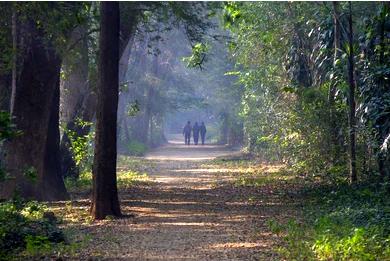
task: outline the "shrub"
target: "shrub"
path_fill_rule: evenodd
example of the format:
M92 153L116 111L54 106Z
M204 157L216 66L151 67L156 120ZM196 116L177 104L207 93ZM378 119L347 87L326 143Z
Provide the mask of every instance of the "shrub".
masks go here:
M72 157L77 167L81 172L86 171L90 171L92 167L93 162L94 148L94 143L95 133L92 122L86 122L81 119L77 118L75 121L75 129L83 130L84 132L87 128L89 130L86 134L80 135L77 131L70 129L65 128L64 131L69 139L69 148L72 154Z
M28 202L5 202L0 204L0 260L8 260L11 256L24 251L25 250L28 254L33 255L45 252L51 249L51 245L66 241L62 232L58 227L55 216L52 212L48 212L46 206L33 201Z

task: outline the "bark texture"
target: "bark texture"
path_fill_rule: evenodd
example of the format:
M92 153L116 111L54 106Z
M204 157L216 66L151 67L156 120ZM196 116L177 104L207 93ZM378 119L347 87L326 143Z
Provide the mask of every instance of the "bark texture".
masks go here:
M99 78L97 91L98 105L97 107L95 149L93 171L93 194L91 212L92 216L96 219L104 219L107 215L120 216L121 214L117 189L116 170L117 142L116 131L119 83L118 79L119 69L119 2L101 2L101 24L99 44L100 48L99 59Z
M43 30L38 28L33 21L25 21L23 25L26 32L28 32L22 54L23 60L17 82L13 112L14 123L23 134L11 140L7 145L6 166L13 179L1 184L0 198L9 198L16 192L26 199L47 200L62 200L68 198L66 190L58 169L59 163L59 128L58 123L59 83L61 59L54 48L45 37Z

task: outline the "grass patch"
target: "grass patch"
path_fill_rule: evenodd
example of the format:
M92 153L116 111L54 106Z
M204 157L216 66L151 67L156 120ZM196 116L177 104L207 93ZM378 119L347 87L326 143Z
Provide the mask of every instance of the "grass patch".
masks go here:
M296 178L290 174L292 173L286 172L283 168L277 167L261 167L253 169L254 168L249 168L247 171L239 173L235 173L235 180L234 182L235 186L242 186L257 187L272 184L292 182Z
M390 260L390 196L385 190L369 184L364 184L354 187L344 184L336 186L319 186L308 189L302 193L305 204L305 213L303 222L290 221L286 224L279 224L272 221L268 224L273 232L280 235L285 240L285 246L278 251L289 260L386 260Z
M117 180L119 188L126 188L138 182L148 182L148 173L154 169L156 165L151 162L141 158L119 155L117 163ZM65 178L65 185L68 191L72 193L86 192L92 188L92 173L89 171L80 174L78 178L71 177Z
M254 159L248 159L245 155L241 157L229 158L221 158L213 160L206 164L202 165L202 167L216 170L221 168L221 172L229 174L232 178L233 185L238 187L242 186L247 187L257 187L265 185L273 184L277 184L290 183L295 182L296 177L292 172L287 170L283 165L275 165L260 163Z
M71 193L81 192L89 190L92 188L92 172L85 172L80 175L78 179L72 178L65 178L65 185L68 191ZM132 171L117 171L117 180L118 188L127 188L139 182L148 182L148 177L147 173L141 173L137 171Z

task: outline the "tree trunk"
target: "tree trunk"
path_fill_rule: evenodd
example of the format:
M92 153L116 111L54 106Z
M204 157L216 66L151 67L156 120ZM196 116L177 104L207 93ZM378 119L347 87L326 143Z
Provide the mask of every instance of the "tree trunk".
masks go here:
M337 60L340 58L341 36L340 18L339 11L339 2L332 2L333 6L333 16L334 38L334 48L333 65L333 69L334 73L331 82L328 95L329 111L330 138L330 144L329 148L330 150L331 160L334 164L339 158L339 155L337 146L338 144L338 134L336 117L335 112L336 114L335 105L335 96L337 88L336 69L337 71Z
M52 101L51 110L48 129L48 134L46 146L46 161L45 163L48 169L48 172L54 174L47 176L46 188L43 189L49 189L58 186L55 184L61 184L60 189L58 192L64 195L59 198L68 198L61 173L60 154L60 142L59 119L59 113L60 91L60 75L58 74L57 80L56 87L54 91L54 95Z
M15 94L14 113L14 123L23 134L11 140L7 145L6 165L12 179L1 184L1 198L11 198L17 191L23 198L41 200L62 200L68 198L63 181L59 175L58 168L59 164L58 159L58 103L58 94L61 60L52 45L48 42L42 29L38 29L34 21L25 21L23 25L30 35L26 39L26 49L21 53L23 61L17 83L18 87Z
M354 183L357 181L356 160L356 128L355 105L355 91L356 85L354 77L354 67L353 32L352 9L352 4L353 3L349 2L349 25L348 44L349 48L348 63L348 72L349 94L348 100L349 102L349 143L350 179L350 183Z
M99 43L100 50L99 55L99 77L97 93L98 102L96 127L95 150L93 170L93 193L91 211L92 216L96 219L104 219L107 215L120 216L121 213L117 190L116 169L116 159L117 153L116 138L116 132L119 83L118 79L119 67L119 2L102 2L100 14L101 23Z
M15 11L16 6L14 4L12 12L12 45L13 49L12 66L12 82L11 87L10 108L10 113L11 117L13 115L15 98L16 92L17 69L17 18L16 9Z
M159 55L157 52L154 56L152 68L152 72L156 80L155 83L150 86L148 99L149 115L149 131L150 129L149 136L149 144L148 142L149 147L154 147L157 141L153 139L157 136L154 134L155 130L153 120L156 113L156 112L153 108L153 103L156 102L157 91L156 88L158 87L159 81ZM157 40L156 46L157 50L159 47L159 43ZM157 33L158 36L160 32L158 28Z
M127 117L128 117L126 109L127 109L127 105L128 99L127 101L129 90L129 85L127 82L127 91L120 91L119 95L118 108L118 137L122 137L121 136L122 129L125 132L124 135L126 139L125 143L127 144L130 140L130 136L128 131L127 122ZM126 81L126 77L131 50L133 46L135 37L134 36L130 38L128 43L121 56L119 64L119 83L123 85ZM125 144L121 144L123 148Z

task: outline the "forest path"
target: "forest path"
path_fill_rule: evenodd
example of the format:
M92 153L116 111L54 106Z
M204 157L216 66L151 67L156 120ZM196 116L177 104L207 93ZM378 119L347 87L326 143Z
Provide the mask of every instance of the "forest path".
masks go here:
M279 199L265 190L260 201L251 202L251 191L233 186L231 173L223 167L219 168L217 163L210 161L216 157L232 155L240 153L224 146L212 145L187 146L175 140L149 153L144 157L154 165L148 176L151 182L134 186L120 191L121 205L124 214L134 214L134 218L116 219L108 222L94 223L87 231L93 238L93 244L83 250L83 255L94 256L104 259L119 260L278 260L273 248L277 238L269 232L266 223L268 219L286 215L284 207L280 207ZM205 164L214 164L213 167Z

